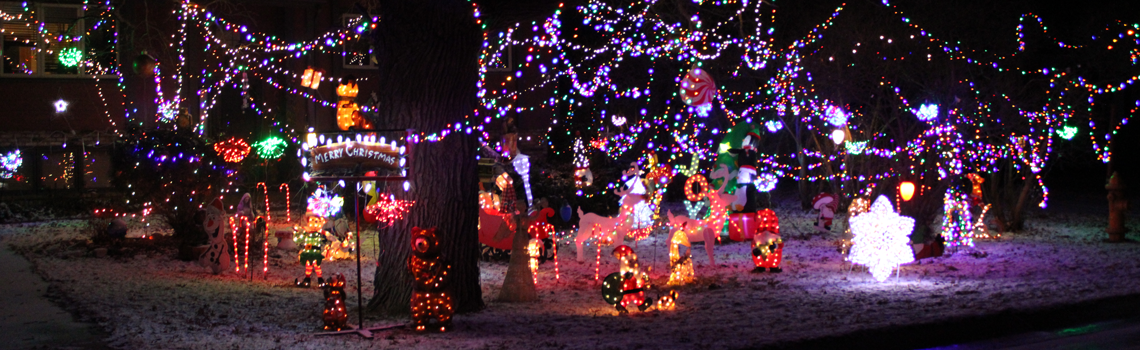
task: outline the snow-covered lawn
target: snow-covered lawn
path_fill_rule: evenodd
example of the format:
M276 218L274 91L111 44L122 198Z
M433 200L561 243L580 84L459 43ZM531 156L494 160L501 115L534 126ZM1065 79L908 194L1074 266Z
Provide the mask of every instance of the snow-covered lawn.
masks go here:
M747 242L716 245L717 265L709 265L701 243L694 244L697 281L681 288L676 310L637 312L619 316L602 298L594 278L594 248L587 247L586 264L575 263L572 244L559 247L561 283L554 282L554 264L549 262L540 266L539 282L540 302L525 304L494 303L507 263L480 263L486 311L456 316L454 332L421 335L404 330L381 331L373 341L353 336L317 337L323 301L320 289L293 288L292 280L303 273L293 253L274 253L268 279L231 274L214 276L198 264L174 260L174 251L146 251L129 258L95 258L80 248L45 243L81 236L82 221L0 226L0 238L18 249L38 248L28 255L46 280L59 288L75 308L97 320L111 335L107 343L120 348L249 349L276 348L526 348L734 348L759 346L918 322L929 322L1011 310L1025 310L1140 292L1140 243L1106 244L1103 214L1036 214L1025 232L977 243L986 256L962 254L929 259L902 266L901 276L879 284L864 270L851 270L829 238L797 238L810 229L811 215L797 210L778 210L786 240L784 272L753 274ZM639 242L635 249L657 286L647 294L655 299L663 291L668 255L665 234ZM355 287L355 262L347 260L325 263L325 275L342 272ZM363 271L365 302L372 293L373 258L365 258ZM612 247L603 247L601 276L617 270L616 260L608 255ZM375 257L375 233L365 233L364 254ZM403 323L407 319L369 319L368 324ZM348 305L356 306L355 288L348 288Z

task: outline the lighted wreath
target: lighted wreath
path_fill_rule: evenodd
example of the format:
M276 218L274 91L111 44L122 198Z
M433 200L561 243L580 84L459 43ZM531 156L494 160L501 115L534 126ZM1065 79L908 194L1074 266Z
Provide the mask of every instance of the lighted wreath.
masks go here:
M214 144L215 151L227 162L235 163L240 162L250 153L251 149L250 145L245 141L232 136L230 139L220 142Z

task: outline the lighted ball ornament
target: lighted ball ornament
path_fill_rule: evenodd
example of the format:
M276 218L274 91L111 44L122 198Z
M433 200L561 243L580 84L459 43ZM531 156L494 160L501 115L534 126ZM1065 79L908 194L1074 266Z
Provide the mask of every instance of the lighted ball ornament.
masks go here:
M704 70L698 67L693 67L680 82L680 92L683 101L686 105L696 107L701 115L707 115L717 91L715 84L711 76Z
M63 49L59 51L58 56L59 61L63 66L68 67L75 67L81 62L83 58L83 54L81 50L77 48L73 47L69 47Z
M220 142L215 143L213 147L216 152L227 162L236 163L240 162L250 153L251 149L250 145L246 141L232 136L230 139Z
M887 279L894 268L901 264L910 262L914 260L913 253L908 235L912 232L915 223L914 219L898 215L894 210L890 200L885 196L880 195L872 204L869 211L850 218L850 224L853 235L851 249L848 258L852 263L867 266L875 279L881 282Z

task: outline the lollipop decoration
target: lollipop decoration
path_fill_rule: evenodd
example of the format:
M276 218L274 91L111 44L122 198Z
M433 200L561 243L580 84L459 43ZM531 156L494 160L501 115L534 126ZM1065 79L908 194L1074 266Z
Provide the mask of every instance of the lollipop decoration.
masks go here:
M692 106L697 108L699 114L706 116L708 111L711 110L711 104L716 92L715 84L713 80L706 71L698 67L693 67L681 81L681 91L683 102L687 105Z

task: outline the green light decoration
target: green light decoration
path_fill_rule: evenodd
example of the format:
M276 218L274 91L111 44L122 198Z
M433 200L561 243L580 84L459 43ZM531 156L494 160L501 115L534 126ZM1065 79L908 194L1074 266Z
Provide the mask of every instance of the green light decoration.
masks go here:
M1074 126L1070 126L1066 125L1061 129L1056 131L1057 135L1066 140L1070 140L1078 133L1078 128Z
M272 136L264 140L256 143L253 146L256 150L259 156L263 159L277 159L284 155L285 148L287 145L286 141L276 136Z
M868 141L850 141L845 143L848 153L857 155L863 153L867 146Z
M60 63L66 67L73 67L79 64L83 57L82 52L78 48L71 47L62 49L59 53L59 59Z

